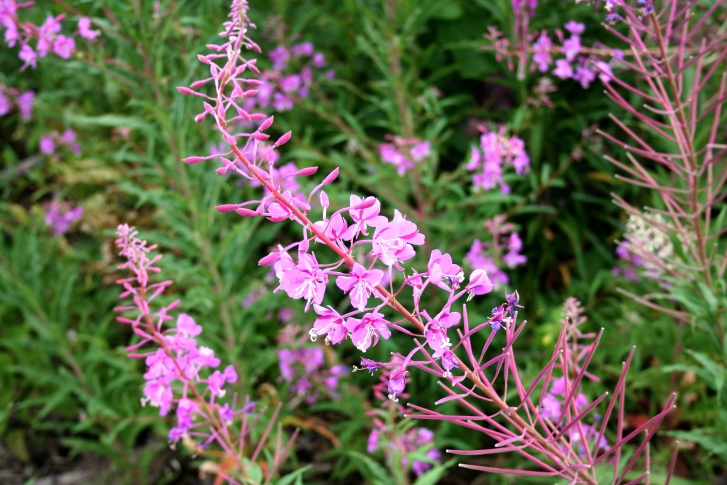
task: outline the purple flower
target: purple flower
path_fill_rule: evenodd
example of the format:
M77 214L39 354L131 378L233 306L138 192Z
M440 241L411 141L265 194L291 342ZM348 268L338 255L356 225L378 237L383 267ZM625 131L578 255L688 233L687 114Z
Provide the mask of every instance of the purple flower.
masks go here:
M372 373L372 374L383 366L383 363L375 361L362 357L361 360L361 368L354 367L354 370L366 370Z
M379 145L379 153L385 163L389 163L395 166L399 175L406 173L409 169L413 168L413 164L410 159L401 153L393 143L384 143Z
M582 65L577 68L575 75L572 77L576 80L580 82L581 86L585 89L595 80L596 76L595 72L584 65Z
M396 397L397 394L401 394L404 390L406 385L406 372L407 372L405 368L399 368L391 373L389 378L388 385L389 399L395 401L399 401Z
M388 327L389 322L384 319L382 314L374 312L364 315L363 319L358 319L351 317L346 321L345 326L351 333L351 337L352 341L357 348L363 352L378 342L379 335L387 340L391 335L391 331Z
M430 156L431 142L429 141L423 141L413 145L410 151L410 155L415 162L418 162L425 158Z
M567 79L573 77L574 72L569 62L565 59L557 59L556 62L556 67L553 71L554 75L561 79Z
M563 42L563 46L561 51L565 56L568 62L572 62L575 58L581 51L581 46L580 37L577 35L573 35L568 39Z
M546 72L552 62L552 58L550 51L552 48L552 43L546 32L544 30L533 45L533 62L537 64L540 72Z
M51 202L46 208L45 222L47 226L51 227L55 236L59 236L67 232L71 225L82 217L83 211L82 206L71 207L66 204L59 202Z
M17 103L21 118L25 120L32 118L34 98L35 98L35 93L32 91L27 91L22 93L17 97L16 102Z
M291 53L296 57L306 56L309 57L313 55L314 49L313 44L309 42L305 42L294 45L291 49Z
M55 144L52 136L48 135L45 135L40 138L39 146L41 153L47 154L49 155L54 153L55 149Z
M579 23L574 21L569 21L569 22L565 24L565 29L569 32L574 35L580 35L584 32L585 28L585 26L583 23Z
M459 363L454 353L448 348L442 352L441 359L441 364L445 371L443 377L451 377L452 375L451 370L455 368L459 368Z
M378 269L374 269L367 271L361 264L355 263L349 276L339 276L336 281L336 285L346 294L350 293L351 302L353 307L361 311L365 309L370 296L383 277L383 271Z
M10 112L10 111L12 107L11 103L8 97L0 90L0 116L3 116Z
M282 71L286 67L288 62L290 58L290 54L286 48L281 45L269 52L269 56L273 63L273 68L277 71Z
M549 419L556 419L560 416L562 408L562 404L556 397L549 393L543 398L542 405L542 409L540 414L542 418Z

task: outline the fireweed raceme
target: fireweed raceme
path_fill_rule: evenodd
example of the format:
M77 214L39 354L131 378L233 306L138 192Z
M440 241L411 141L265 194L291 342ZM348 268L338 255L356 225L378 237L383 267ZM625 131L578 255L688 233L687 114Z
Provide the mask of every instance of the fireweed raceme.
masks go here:
M663 411L624 437L624 411L625 375L632 357L625 364L614 394L607 401L608 392L589 404L578 392L599 336L577 356L568 342L574 338L565 324L552 358L532 383L524 383L518 372L512 345L526 323L518 321L519 295L509 293L485 322L471 325L463 300L490 293L494 286L483 269L476 269L467 276L445 251L433 250L425 272L405 268L426 238L398 209L391 219L381 213L381 203L374 197L351 195L349 206L334 210L322 189L337 178L337 168L302 199L284 189L285 177L275 170L276 151L291 139L290 131L273 142L265 132L273 125L273 117L247 111L248 99L258 96L259 72L255 60L243 57L243 51L261 52L248 33L253 26L247 16L247 1L233 1L229 21L224 24L221 44L208 46L211 52L198 58L210 68L210 77L177 89L183 94L202 97L203 111L195 118L198 122L210 116L227 146L220 155L187 157L184 161L191 164L218 158L218 175L234 173L250 181L257 180L266 190L260 199L218 205L219 212L234 212L243 217L264 217L274 223L290 220L298 225L300 238L263 258L259 264L273 267L279 282L278 291L285 291L289 297L305 301L305 310L318 314L310 331L311 340L324 336L326 343L341 344L348 338L363 353L390 337L393 330L415 337L411 348L394 356L387 365L368 360L361 365L372 370L385 366L389 372L388 395L394 402L402 395L412 368L435 374L452 387L439 382L449 395L438 402L456 400L472 414L461 416L444 415L410 404L423 419L445 420L486 433L498 442L494 450L457 451L461 454L483 454L510 451L520 454L542 471L473 467L488 471L561 477L575 483L598 484L595 465L614 461L614 482L622 483L641 455L662 419L673 409L674 396L667 401ZM559 416L551 408L549 417L543 417L543 401L551 389L555 369L563 379ZM322 304L329 287L336 287L349 297L354 310L343 313ZM617 466L622 445L648 429L647 438L624 467ZM425 292L439 292L448 298L444 305L434 309L421 307ZM618 418L617 435L610 446L604 439L606 426L615 411ZM598 428L588 416L601 401L609 403ZM331 263L320 263L313 248L327 248L339 259ZM488 328L492 329L481 351L474 351L472 337ZM411 289L414 308L406 309L396 298L404 289ZM502 351L486 357L495 338L506 342ZM366 264L354 258L353 254L368 251L372 261ZM314 215L312 204L316 194L323 209L321 216ZM296 177L312 176L317 167L298 169ZM507 397L512 384L517 392L516 405ZM208 84L214 88L210 95L199 91ZM503 381L501 390L495 387L498 377ZM492 408L486 413L479 404Z
M284 445L279 430L274 451L265 468L255 464L275 423L280 407L274 411L258 443L251 453L248 449L251 429L257 425L264 416L264 410L256 410L255 403L247 400L239 404L236 396L226 399L225 384L237 382L238 376L232 364L219 371L221 363L210 348L200 345L196 338L202 333L202 327L188 314L179 314L175 320L170 313L180 304L179 300L152 310L157 298L171 285L171 281L151 282L151 275L160 271L156 265L162 255L150 256L157 246L147 246L146 241L139 239L134 228L124 224L118 227L116 245L126 262L119 266L120 270L129 270L133 275L116 281L124 288L121 299L130 298L133 303L114 308L124 316L117 316L117 322L129 325L140 340L126 349L131 358L145 359L146 367L142 404L158 408L162 417L174 410L176 414L176 426L169 431L169 439L172 446L182 441L196 453L203 453L214 441L222 448L228 458L224 466L211 465L216 474L234 484L247 483L250 475L260 475L268 482L276 473L289 451L297 432Z

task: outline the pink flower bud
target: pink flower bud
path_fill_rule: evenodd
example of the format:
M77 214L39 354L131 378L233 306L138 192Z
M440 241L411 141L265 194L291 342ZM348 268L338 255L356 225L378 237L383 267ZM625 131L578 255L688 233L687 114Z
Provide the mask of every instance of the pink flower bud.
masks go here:
M252 217L260 215L255 211L248 209L243 208L239 208L235 210L236 213L244 217Z
M235 204L225 204L216 206L217 210L224 213L233 211L237 209L239 205Z
M349 208L349 210L360 210L368 208L372 206L378 202L378 200L374 197L367 197L360 203L356 205Z
M289 141L292 135L292 134L291 130L283 135L277 140L273 146L276 147L281 146Z
M273 124L274 116L271 116L265 120L258 129L258 131L264 131L270 127Z
M259 260L259 266L268 266L276 262L280 259L280 254L279 252L275 252L266 256Z
M321 191L320 196L320 202L322 207L324 208L328 208L330 204L329 199L327 195L324 191Z
M251 135L250 136L250 137L256 140L261 141L265 141L270 138L270 136L266 134L262 133L255 133Z
M307 167L297 171L294 174L294 176L308 176L316 173L318 169L318 167L313 166L315 167Z
M325 185L329 184L334 181L337 177L339 173L339 168L337 167L324 179L321 185Z
M184 162L188 164L194 164L199 163L206 160L206 158L205 157L197 156L191 156L183 159L183 163Z
M178 86L177 88L178 92L179 92L184 95L190 95L195 94L195 91L187 87L182 86Z

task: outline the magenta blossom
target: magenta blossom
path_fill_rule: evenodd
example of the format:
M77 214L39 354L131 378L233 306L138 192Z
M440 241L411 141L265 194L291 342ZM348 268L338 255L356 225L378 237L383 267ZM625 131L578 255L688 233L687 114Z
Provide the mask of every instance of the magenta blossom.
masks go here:
M387 218L379 215L380 209L380 201L374 197L368 197L362 200L361 198L355 195L350 195L350 206L349 213L354 222L344 233L343 240L351 240L357 238L359 234L368 235L367 229L369 226L376 228L387 223ZM354 208L362 205L367 206L363 208Z
M364 315L363 319L358 319L351 317L346 321L345 326L351 333L351 337L352 341L357 348L363 352L372 346L377 344L379 336L387 339L391 336L391 332L388 326L389 322L384 319L382 314L374 312Z
M475 269L470 276L470 282L465 289L470 293L470 298L475 295L482 295L491 292L494 288L485 271L480 269Z
M326 273L320 269L314 254L300 253L297 266L292 260L286 252L274 266L275 270L280 282L279 287L275 290L284 289L290 298L297 299L305 299L307 303L304 311L308 311L310 305L314 303L320 305L323 299L328 281L328 277Z
M423 234L419 233L416 224L407 220L398 210L395 210L395 216L393 220L383 225L378 226L373 236L372 249L371 254L379 258L387 266L398 265L398 262L408 260L415 256L415 252L412 245L420 245L424 243L425 238Z
M325 339L327 343L337 344L343 341L347 335L343 317L331 307L325 308L316 304L313 307L315 312L320 316L315 321L313 328L308 332L313 342L320 335L326 335Z
M460 284L464 279L464 275L460 266L453 264L451 256L447 253L443 253L436 248L431 254L428 266L429 279L432 283L445 290L449 291L454 288L458 288Z
M404 390L406 385L406 374L407 372L405 368L399 368L391 373L389 377L388 385L389 399L398 402L397 394L401 394Z
M428 344L435 352L439 352L443 349L451 347L451 343L445 330L460 323L461 314L457 312L449 312L449 309L443 309L437 316L429 321L425 326L424 331L424 335ZM425 311L421 313L426 317L429 318Z
M350 298L353 307L359 310L363 310L366 308L370 295L375 292L375 287L380 284L383 277L383 271L378 269L366 270L362 265L355 263L349 276L339 276L336 281L336 285L347 294L350 292Z

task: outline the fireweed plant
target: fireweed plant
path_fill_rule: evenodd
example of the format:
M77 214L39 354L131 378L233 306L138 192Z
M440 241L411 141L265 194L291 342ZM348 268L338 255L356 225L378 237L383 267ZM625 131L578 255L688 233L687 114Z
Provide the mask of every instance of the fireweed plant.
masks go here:
M174 408L177 423L169 432L169 441L173 447L181 441L196 454L203 453L214 442L223 449L226 459L206 468L230 483L268 483L274 478L294 442L297 430L285 444L279 426L272 457L262 453L276 421L280 406L275 409L256 445L251 451L251 432L265 416L264 410L256 409L256 403L246 399L240 404L236 396L226 399L225 384L237 382L238 376L233 365L228 365L221 371L216 369L222 364L210 348L200 345L197 339L203 328L188 314L179 314L175 320L170 313L181 303L178 299L166 305L158 305L158 298L171 285L171 281L152 282L150 277L161 270L156 264L162 256L150 254L157 248L140 239L132 226L120 225L117 231L116 245L126 262L119 266L119 270L128 270L133 275L116 281L124 288L120 299L129 298L133 303L114 308L123 315L116 318L118 322L129 325L140 340L126 349L130 358L145 359L146 369L142 404L158 408L160 416L165 416ZM265 461L264 466L257 463L259 459Z
M290 220L298 224L300 240L279 248L258 262L264 266L272 265L279 282L278 291L284 291L291 298L305 301L305 310L317 314L309 333L312 341L322 337L327 344L338 345L347 340L364 353L397 331L413 337L413 345L387 363L361 362L366 367L388 369L387 397L397 403L405 389L408 376L415 368L439 377L447 396L437 402L458 401L467 414L447 415L409 403L411 417L446 421L482 432L496 441L495 449L451 451L471 456L514 451L529 462L528 468L506 469L476 465L465 465L477 470L525 475L559 477L573 483L596 484L607 473L614 483L637 483L649 476L649 441L666 415L674 409L675 395L666 400L663 411L626 434L624 422L625 377L634 352L627 359L613 394L605 393L591 402L581 394L582 378L591 376L587 369L601 334L584 336L576 329L580 319L572 303L568 313L575 321L564 324L551 360L531 383L521 379L512 345L526 324L518 319L519 293L505 294L505 301L493 309L492 316L482 323L469 323L466 301L491 292L494 288L485 270L476 269L467 276L448 254L434 248L425 272L403 266L425 242L425 235L397 209L391 219L382 214L379 199L351 194L349 206L334 210L323 188L338 178L336 168L302 199L282 189L285 178L274 172L274 153L292 138L289 131L273 142L265 132L273 125L273 117L244 110L248 99L256 96L261 83L255 60L243 57L244 50L260 52L258 45L247 35L251 29L247 1L235 0L221 36L224 42L208 46L211 52L198 58L210 68L210 77L177 89L183 94L202 97L204 109L195 119L199 122L210 116L229 149L216 156L189 156L183 161L192 164L211 159L219 159L218 175L236 174L248 181L258 181L267 190L261 199L218 205L219 212L234 212L243 217L263 217L274 223ZM323 305L324 296L333 285L349 297L352 310L343 313ZM424 308L428 292L440 292L448 298L442 308ZM622 461L624 444L643 434L644 441ZM336 257L332 263L320 261L313 250L324 247ZM413 306L406 309L397 298L405 290L412 292ZM472 336L490 330L482 349L474 348ZM614 416L618 424L615 436L606 436L607 425ZM298 169L295 177L313 176L317 167ZM635 478L631 473L638 462L646 470ZM593 411L603 401L606 411L599 417ZM501 351L491 351L496 338L500 342ZM199 90L206 86L215 87L210 95ZM359 259L361 252L368 252L372 259ZM601 471L600 465L608 465L609 471ZM319 202L322 212L312 209Z
M724 162L727 148L719 129L724 122L723 106L727 97L727 34L706 22L717 11L720 1L698 16L693 13L696 2L690 1L683 5L673 0L657 5L642 1L633 6L610 1L610 15L616 22L605 27L628 46L631 54L623 63L639 82L627 81L617 75L605 86L608 97L632 116L632 123L612 117L625 136L602 135L625 149L627 162L609 154L607 159L626 173L617 177L625 182L652 190L657 197L658 207L638 208L614 193L614 202L628 213L629 220L624 238L619 244L620 257L631 260L642 275L660 281L660 291L645 296L623 291L637 301L705 331L722 354L722 363L727 359L727 345L724 316L727 309L727 286L724 279L727 268L727 248L721 238L725 233L727 167ZM633 96L640 100L644 109L634 108Z

